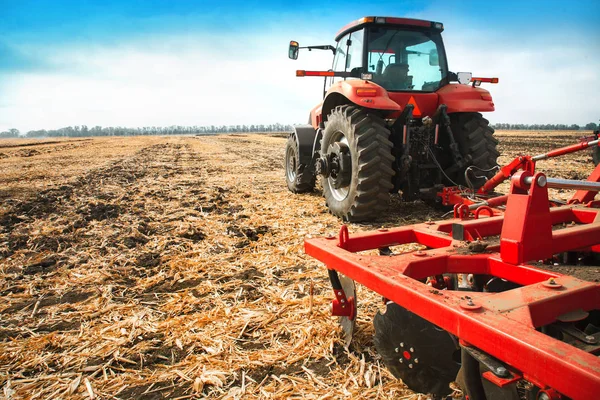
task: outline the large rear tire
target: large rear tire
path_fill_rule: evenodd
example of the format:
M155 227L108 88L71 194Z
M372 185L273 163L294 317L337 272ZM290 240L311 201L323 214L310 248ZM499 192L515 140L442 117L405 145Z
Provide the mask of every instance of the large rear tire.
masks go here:
M470 165L474 166L473 173L469 175L470 182L476 190L480 187L487 181L483 176L490 178L495 174L494 167L498 166L497 159L500 154L497 149L498 141L493 135L495 130L489 126L489 121L483 117L480 113L458 113L451 114L452 130L462 156L471 159ZM468 185L463 169L454 174L452 179L462 185ZM478 179L476 176L482 176Z
M288 188L292 193L303 193L312 191L315 185L316 177L313 175L307 176L311 172L303 170L306 169L299 162L299 147L294 135L290 135L286 143L285 158L285 175Z
M331 213L348 221L362 221L374 219L389 206L389 191L393 188L392 179L394 172L392 165L394 158L391 152L393 144L389 139L390 133L383 119L375 114L351 105L343 105L335 108L330 114L324 130L321 145L321 154L333 163L333 172L323 179L323 190L327 205Z

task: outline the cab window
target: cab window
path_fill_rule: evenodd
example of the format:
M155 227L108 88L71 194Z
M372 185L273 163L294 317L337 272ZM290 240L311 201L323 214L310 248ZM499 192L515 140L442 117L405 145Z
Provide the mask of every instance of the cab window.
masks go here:
M373 81L391 91L434 91L439 88L443 79L446 75L445 67L446 63L442 58L443 56L441 36L439 32L405 29L395 29L391 27L370 27L368 37L368 52L367 59L369 72L373 73Z
M348 46L347 43L349 41L350 35L346 35L339 40L336 49L335 57L334 57L332 69L337 72L344 72L346 67ZM328 87L335 82L344 79L339 77L334 77L329 78Z
M336 54L334 58L332 69L337 72L349 72L352 74L352 78L361 78L363 59L364 30L359 30L346 35L339 40L336 50ZM328 86L335 82L346 79L342 77L334 77L329 79Z
M360 30L351 33L350 38L351 43L348 49L348 53L346 61L346 71L351 73L352 78L360 78L362 71L363 59L363 55L364 31Z

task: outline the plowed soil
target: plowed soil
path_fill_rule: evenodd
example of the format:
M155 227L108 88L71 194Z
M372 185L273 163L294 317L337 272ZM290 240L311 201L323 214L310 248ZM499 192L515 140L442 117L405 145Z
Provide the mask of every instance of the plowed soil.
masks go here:
M303 254L303 239L307 236L337 235L341 222L329 214L319 192L294 196L287 189L283 176L284 135L226 135L194 137L150 137L0 142L0 385L6 398L111 398L115 399L210 398L427 398L411 392L387 372L374 348L372 319L381 302L379 297L361 288L358 326L352 351L343 350L337 321L329 315L331 292L324 266ZM502 165L520 153L535 154L576 142L581 132L499 132ZM441 218L444 213L420 202L404 203L393 197L390 212L371 224L350 224L350 231L375 229ZM584 179L592 170L591 155L587 151L538 164L541 170L554 177ZM571 193L553 190L552 197L568 200ZM597 267L586 276L597 280Z

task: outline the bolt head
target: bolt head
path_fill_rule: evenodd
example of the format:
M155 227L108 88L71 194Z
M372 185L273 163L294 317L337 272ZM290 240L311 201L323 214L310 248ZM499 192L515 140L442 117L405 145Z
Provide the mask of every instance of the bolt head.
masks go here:
M415 364L418 364L419 362L418 358L415 358L414 361Z
M589 335L585 337L587 341L594 341L595 343L596 339L594 336L593 336Z
M404 343L402 341L400 344L400 347L404 347Z
M548 394L541 392L538 396L538 400L550 400L550 398Z
M554 277L550 278L546 281L542 282L542 285L548 288L553 289L558 289L562 287L563 285L560 284Z
M407 366L411 369L413 368L413 364L412 363Z
M403 359L401 357L399 360L400 363L403 363Z
M547 178L544 176L539 176L537 180L537 182L538 186L543 187L545 187L547 183Z
M399 352L399 348L395 348L395 352L398 353Z
M414 352L414 348L411 347L410 350L410 352Z

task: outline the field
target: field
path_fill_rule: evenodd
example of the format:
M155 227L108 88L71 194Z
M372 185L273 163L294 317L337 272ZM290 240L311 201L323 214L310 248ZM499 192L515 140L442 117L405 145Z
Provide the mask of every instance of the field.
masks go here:
M26 141L0 141L0 385L6 398L87 398L116 399L203 398L377 398L426 399L409 391L386 371L372 345L372 318L382 301L368 290L359 290L360 304L356 341L351 352L344 351L335 319L329 315L331 292L324 266L303 254L303 239L308 235L335 235L341 222L328 213L320 193L293 195L287 190L283 176L284 137L275 135L226 135L195 137L148 137ZM498 132L503 165L519 153L535 154L576 142L581 132L503 132ZM402 203L395 197L389 214L371 224L350 224L350 232L441 218L442 213L419 203ZM590 152L586 151L538 164L541 170L554 177L584 179L592 169ZM568 199L569 193L554 190L553 197Z

